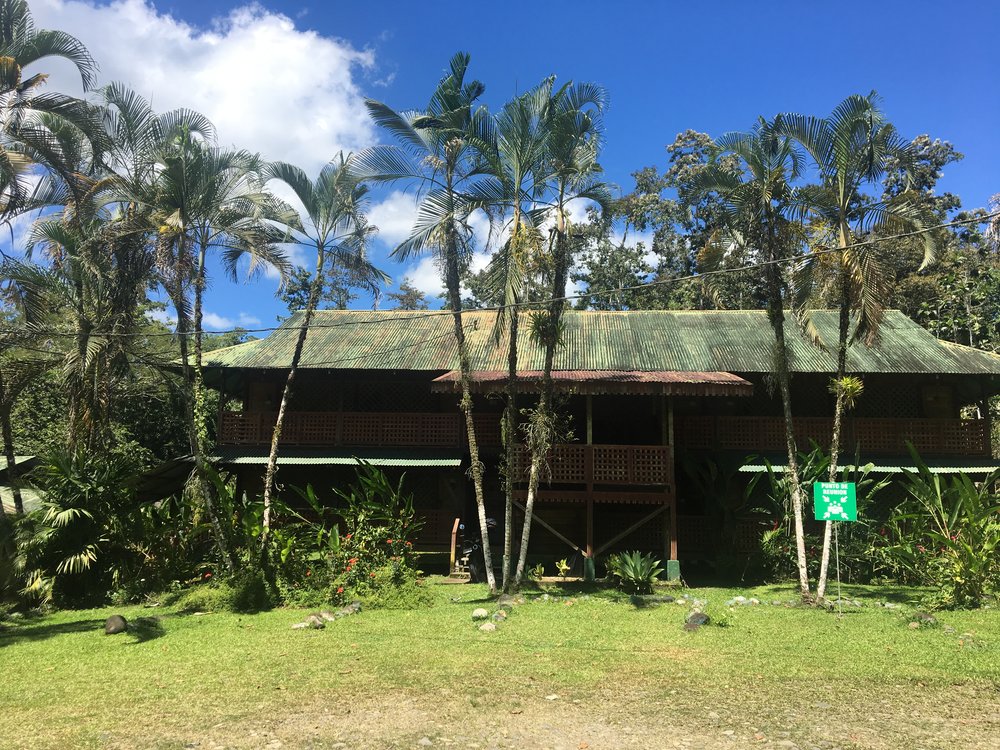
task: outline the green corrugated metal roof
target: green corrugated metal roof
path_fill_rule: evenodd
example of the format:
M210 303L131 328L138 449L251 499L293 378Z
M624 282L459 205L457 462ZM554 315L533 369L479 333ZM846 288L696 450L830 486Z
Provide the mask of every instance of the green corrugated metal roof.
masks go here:
M772 370L773 334L764 311L634 311L620 312L572 311L565 314L565 344L556 355L556 370L722 371L752 373ZM301 365L306 368L444 371L458 367L452 316L400 311L320 311L307 338ZM896 310L886 313L879 343L871 348L859 344L850 348L848 368L850 372L1000 375L1000 356L942 341ZM205 354L206 367L253 368L286 368L290 364L300 312L295 314L267 338ZM830 350L819 349L806 339L789 316L787 330L793 370L799 372L833 372L836 368L834 348L837 336L837 312L818 311L813 319ZM502 370L506 368L506 341L495 344L491 333L495 313L476 311L463 313L474 370ZM542 350L525 335L521 337L520 368L542 369Z
M330 449L298 449L282 448L278 456L278 465L355 465L359 459L377 466L400 467L457 467L461 465L462 458L459 450L397 449L334 448ZM210 457L211 462L223 465L263 465L267 463L269 452L268 447L236 446L222 446L216 448Z
M930 471L936 474L988 474L1000 468L1000 461L980 458L961 459L960 456L940 459L932 459L922 458ZM917 467L912 464L912 459L906 458L887 458L872 461L872 471L880 473L903 473L904 469L913 472L917 472ZM739 471L743 473L757 473L765 470L766 466L761 463L750 463L742 466ZM784 471L785 467L784 463L774 462L771 468L776 471ZM853 464L843 467L851 470L855 468Z

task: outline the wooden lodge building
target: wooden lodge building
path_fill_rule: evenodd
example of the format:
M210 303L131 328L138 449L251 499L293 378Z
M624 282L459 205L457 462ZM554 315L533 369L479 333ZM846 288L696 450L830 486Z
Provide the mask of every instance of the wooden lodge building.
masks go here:
M764 311L566 312L564 344L557 355L554 376L573 435L553 449L549 480L540 487L531 556L548 562L580 552L596 557L618 549L651 549L673 560L705 558L713 542L709 502L676 466L680 458L729 456L741 464L766 454L782 464L784 433L780 399L768 386L774 338ZM451 315L396 311L322 311L309 332L282 437L279 484L313 485L318 492L351 478L356 457L393 470L404 470L425 524L417 545L429 550L448 550L456 518L478 533L463 419L458 409L456 348ZM994 466L988 408L972 409L1000 391L1000 356L939 340L899 312L889 311L876 347L851 346L847 369L864 380L865 390L847 419L843 457L875 462L881 471L896 471L909 462L906 443L912 443L927 463L942 470L986 471ZM260 484L278 404L297 334L298 313L267 338L206 354L206 382L223 392L215 460L236 474L240 487L252 493ZM503 490L499 470L507 343L492 340L493 312L463 313L475 374L475 418L481 457L486 466L488 515L497 520L496 541L502 540ZM800 449L829 444L834 403L827 384L835 369L836 312L818 312L814 320L830 351L808 342L789 319L793 410ZM522 406L529 406L536 392L543 351L524 334L520 343ZM755 545L760 528L748 523L741 544ZM525 484L519 481L515 498L523 503Z

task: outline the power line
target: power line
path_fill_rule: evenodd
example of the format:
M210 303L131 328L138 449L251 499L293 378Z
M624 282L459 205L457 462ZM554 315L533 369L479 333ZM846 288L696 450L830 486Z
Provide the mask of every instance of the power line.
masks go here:
M720 275L758 270L772 266L803 261L807 259L864 247L868 247L892 240L909 238L948 228L972 224L980 224L994 218L1000 218L1000 211L977 217L952 221L928 227L878 238L850 243L842 247L820 247L804 255L794 255L737 267L709 270L683 276L678 276L614 288L531 301L518 302L503 306L491 306L469 309L461 312L496 312L512 308L535 308L555 302L567 302L595 297L611 296L624 292L664 286ZM308 330L330 329L353 326L418 320L428 318L455 315L454 310L442 309L401 316L342 321L335 323L310 323ZM94 334L95 338L114 338L118 337L149 338L187 336L194 336L196 331L172 332L154 332L117 333L113 332ZM268 333L293 327L281 325L268 327L250 328L241 327L218 331L202 331L203 336L210 335ZM78 334L54 329L9 328L0 330L0 334L34 333L51 336L75 338Z

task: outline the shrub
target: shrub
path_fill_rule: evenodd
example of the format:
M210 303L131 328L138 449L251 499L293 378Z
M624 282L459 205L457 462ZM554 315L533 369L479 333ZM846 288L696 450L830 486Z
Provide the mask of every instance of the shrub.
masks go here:
M655 559L651 556L634 550L634 552L624 552L611 556L607 563L609 573L618 581L618 585L626 592L632 594L648 594L652 592L654 584L658 577L664 570L660 560Z
M883 548L882 553L888 564L908 573L919 582L937 587L939 593L933 604L945 608L979 607L1000 589L1000 501L993 489L1000 480L1000 472L995 472L978 485L965 474L948 477L932 473L914 452L915 472L906 471L908 499L890 520L888 534L894 541Z
M284 504L280 505L273 535L276 553L280 561L277 584L285 603L307 606L335 605L358 599L371 606L399 607L411 600L419 605L427 600L422 589L415 589L417 574L411 538L420 527L414 513L412 495L404 490L405 474L395 484L378 468L359 461L356 481L345 488L332 490L339 503L327 504L320 500L311 486L296 491L313 512L310 518Z
M170 575L186 567L177 563L188 551L178 554L178 544L197 532L183 513L174 514L170 503L137 505L133 495L134 478L143 468L140 455L131 445L119 445L100 452L55 452L43 458L27 479L42 495L41 507L18 520L15 531L17 554L13 564L23 586L22 595L35 602L81 603L103 603L112 592L118 592L122 600L135 600L145 592L164 588Z
M230 594L228 604L228 609L233 612L250 614L269 609L273 606L275 598L262 573L258 571L247 570L236 574L223 584L229 589Z

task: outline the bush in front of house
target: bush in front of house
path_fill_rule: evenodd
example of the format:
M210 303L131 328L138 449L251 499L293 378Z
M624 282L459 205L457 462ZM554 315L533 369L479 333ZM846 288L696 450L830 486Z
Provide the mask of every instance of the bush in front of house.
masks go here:
M996 491L1000 471L995 472L977 484L966 474L948 476L932 473L914 452L915 472L906 471L906 491L908 496L889 520L886 530L887 543L879 550L887 565L900 572L900 576L920 584L932 586L938 591L928 603L939 608L972 608L981 606L1000 593L1000 498Z
M378 467L359 461L356 480L344 488L334 488L335 503L329 506L320 500L311 486L296 491L312 510L315 521L296 513L294 524L276 524L275 539L280 551L278 586L284 602L304 606L336 605L358 600L371 607L403 608L428 604L431 600L422 587L416 567L412 539L421 526L414 513L412 494L404 490L405 475L394 484Z
M648 594L652 592L654 584L664 570L660 560L656 559L651 555L634 551L615 554L610 556L607 561L608 572L614 579L619 587L627 593L637 595Z

